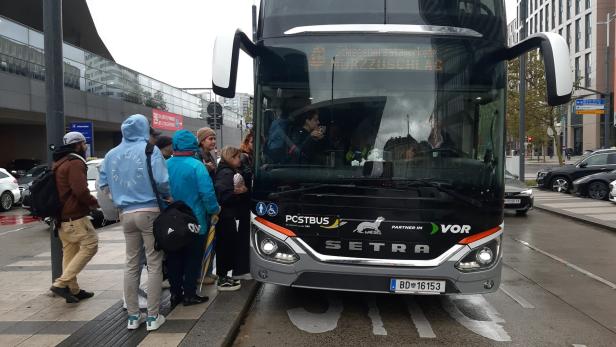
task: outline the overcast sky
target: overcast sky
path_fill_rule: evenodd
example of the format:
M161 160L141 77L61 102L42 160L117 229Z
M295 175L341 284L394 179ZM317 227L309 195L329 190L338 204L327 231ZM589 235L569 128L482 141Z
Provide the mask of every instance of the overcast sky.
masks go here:
M87 1L99 34L115 59L120 64L174 86L182 88L198 88L211 86L211 65L212 51L216 34L221 31L231 31L240 28L251 37L251 8L253 0L88 0ZM253 93L251 60L242 54L238 74L237 92ZM515 0L506 0L509 23L515 16Z

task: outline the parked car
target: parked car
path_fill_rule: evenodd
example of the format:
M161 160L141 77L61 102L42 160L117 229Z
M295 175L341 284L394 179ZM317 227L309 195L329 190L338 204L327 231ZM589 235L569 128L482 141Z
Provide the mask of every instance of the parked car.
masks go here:
M505 170L505 193L504 206L506 210L515 211L517 215L525 215L529 210L533 208L534 200L533 191L525 184L517 179L519 177L512 174Z
M609 185L612 181L616 180L616 170L612 171L599 173L586 176L574 181L573 184L572 193L581 196L587 196L593 199L600 200L608 200L610 190Z
M6 169L10 173L17 178L24 176L31 169L36 166L40 164L40 160L32 159L15 159L10 163Z
M22 194L22 200L21 202L23 206L24 200L29 199L29 188L32 183L38 176L44 172L48 165L44 164L42 165L38 165L32 168L23 176L17 179L20 191ZM29 207L29 200L27 205Z
M103 163L103 159L95 159L87 162L87 174L88 188L90 192L94 197L97 197L96 181L98 180L99 175L99 171L98 167ZM95 227L99 227L104 226L106 222L102 211L99 207L97 210L91 211L92 222Z
M609 190L608 199L612 202L616 203L616 180L614 181L612 181L609 185Z
M16 178L11 175L7 170L0 168L0 211L4 212L10 210L16 202L21 201L21 193L19 189L18 183Z
M576 163L562 166L544 169L540 170L537 174L537 183L539 188L548 189L560 192L569 192L572 188L572 182L580 178L597 173L608 172L616 170L616 149L596 150L587 156L583 157Z

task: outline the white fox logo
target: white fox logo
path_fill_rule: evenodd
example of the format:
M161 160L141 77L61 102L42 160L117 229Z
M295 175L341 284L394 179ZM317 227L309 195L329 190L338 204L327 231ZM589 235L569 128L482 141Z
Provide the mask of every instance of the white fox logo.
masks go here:
M170 228L169 228L167 232L168 234L168 235L174 232L174 229Z
M381 223L386 220L382 217L378 217L375 222L363 222L358 225L354 231L355 233L364 234L380 235L382 234L379 228Z

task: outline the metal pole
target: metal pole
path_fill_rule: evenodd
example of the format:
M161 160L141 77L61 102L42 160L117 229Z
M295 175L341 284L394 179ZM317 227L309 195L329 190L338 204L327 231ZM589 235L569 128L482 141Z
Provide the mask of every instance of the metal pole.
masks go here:
M520 58L520 74L519 97L520 101L519 128L519 180L524 182L525 178L525 144L526 140L525 131L525 107L526 85L525 76L526 78L526 59L527 55L523 54ZM523 41L527 36L526 26L527 10L527 1L520 1L520 31L521 29L520 37L520 41Z
M610 134L611 128L610 124L611 108L610 98L611 94L610 89L610 19L611 15L608 11L606 21L606 28L607 32L606 39L606 91L605 102L604 127L604 148L610 148Z
M46 133L48 150L47 155L47 162L51 164L53 160L53 155L51 150L49 150L51 145L59 146L62 145L62 138L65 130L64 107L63 54L62 7L62 0L43 0L44 34L45 79L46 101ZM62 274L62 251L61 242L54 232L50 232L51 252L52 282Z

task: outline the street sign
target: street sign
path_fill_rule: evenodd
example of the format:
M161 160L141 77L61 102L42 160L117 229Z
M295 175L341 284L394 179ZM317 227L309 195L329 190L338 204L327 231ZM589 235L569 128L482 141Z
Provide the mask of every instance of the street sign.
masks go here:
M218 119L219 118L222 116L223 110L222 106L220 103L216 102L210 102L207 107L207 111L208 115L212 116L216 115Z
M69 127L71 131L79 132L86 138L86 142L88 145L88 149L85 157L90 157L93 152L93 122L72 122Z
M577 99L575 109L576 114L581 115L596 115L605 114L605 99Z

